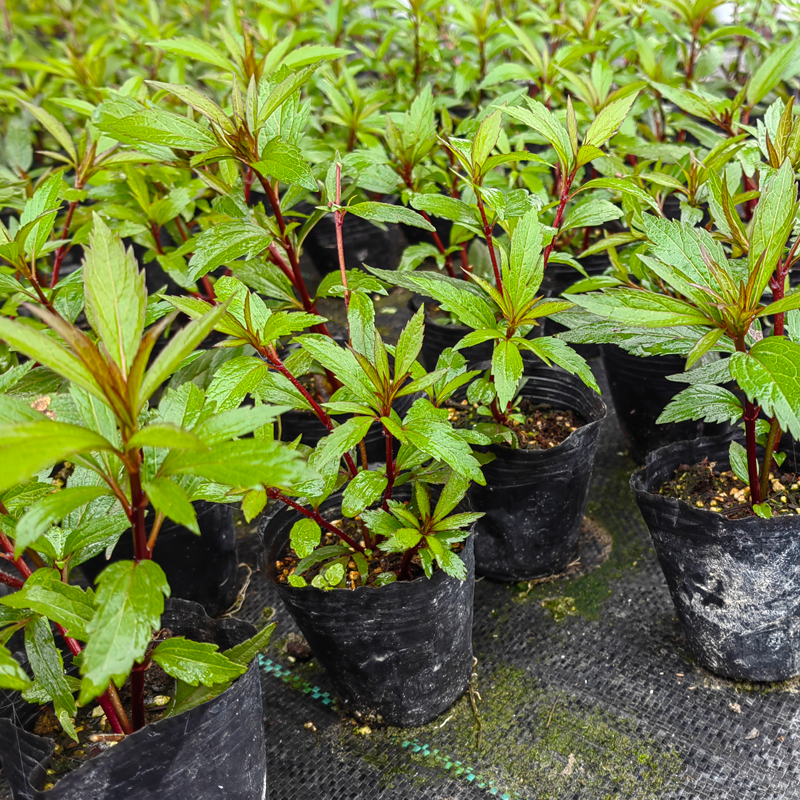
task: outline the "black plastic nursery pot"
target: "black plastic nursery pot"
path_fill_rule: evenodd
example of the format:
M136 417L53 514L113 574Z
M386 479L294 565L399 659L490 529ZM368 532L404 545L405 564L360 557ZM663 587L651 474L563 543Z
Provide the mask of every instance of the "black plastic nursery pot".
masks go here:
M244 674L219 696L181 715L160 720L127 737L66 775L52 788L45 791L43 787L51 778L46 771L54 750L54 742L19 727L10 719L0 718L0 759L15 800L172 800L264 800L267 796L266 755L263 732L263 714L258 667L255 661ZM169 598L161 622L176 634L202 641L217 643L222 651L240 643L256 633L253 625L239 620L211 620L198 604Z
M521 391L523 395L538 404L575 412L587 422L559 445L543 450L524 450L493 444L489 449L496 459L482 467L487 486L472 485L468 497L473 507L485 515L475 523L476 538L475 551L477 573L500 581L520 581L560 572L576 557L580 529L586 506L600 425L606 416L606 407L598 395L577 378L560 369L538 365L526 367L525 374L531 378Z
M628 444L630 456L638 463L643 463L648 452L669 443L698 437L703 432L703 422L688 421L676 423L657 424L656 420L673 397L685 388L686 384L667 380L668 376L685 372L685 359L676 355L641 357L632 355L617 346L609 345L602 348L602 359L619 423Z
M265 572L308 642L310 648L331 679L345 709L361 720L413 727L429 722L448 708L467 690L472 670L472 634L474 575L473 535L467 539L460 555L467 569L467 578L462 582L437 569L430 579L424 577L382 586L324 591L311 586L299 588L277 582L275 563L285 551L293 524L302 518L297 511L281 506L274 514L263 519L259 530L264 546ZM339 513L340 496L336 494L320 505L320 513L328 519ZM403 499L407 492L395 491L395 499Z
M187 528L167 520L163 523L154 551L154 561L164 569L173 596L200 603L211 616L216 616L232 606L237 597L238 581L238 553L232 507L228 505L197 500L194 504L200 530L199 537ZM133 559L133 544L129 533L124 533L114 549L111 561ZM93 581L110 562L101 553L83 564L82 568L86 577Z
M395 269L399 261L401 253L400 231L398 225L389 223L382 229L369 221L353 214L346 214L343 224L343 237L346 268L351 269L361 268L362 264L384 269ZM338 249L333 215L327 215L318 221L305 239L303 245L318 270L324 274L339 270Z
M719 463L719 469L729 469L728 441L718 437L703 437L696 440L669 444L649 454L646 466L631 476L631 487L648 528L692 654L703 667L726 678L754 681L777 681L800 675L800 515L778 515L768 520L752 517L732 521L718 513L694 507L683 501L652 493L673 476L679 464L697 464L706 457Z

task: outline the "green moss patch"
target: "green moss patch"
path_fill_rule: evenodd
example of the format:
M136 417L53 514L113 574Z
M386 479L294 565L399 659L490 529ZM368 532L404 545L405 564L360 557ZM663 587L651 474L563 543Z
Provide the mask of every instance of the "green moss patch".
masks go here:
M676 783L680 768L679 756L651 737L642 735L631 721L597 708L589 708L577 698L546 687L522 669L501 665L476 685L471 699L469 693L432 724L415 729L377 729L364 738L345 731L343 745L381 768L390 768L394 777L402 773L395 759L386 759L387 748L403 746L407 761L407 774L420 781L432 768L485 787L498 789L498 796L547 800L570 796L659 798Z

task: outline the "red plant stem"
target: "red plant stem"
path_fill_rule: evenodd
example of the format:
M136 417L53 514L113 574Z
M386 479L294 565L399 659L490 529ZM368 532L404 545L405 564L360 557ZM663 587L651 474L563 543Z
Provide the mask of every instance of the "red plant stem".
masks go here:
M154 238L156 252L160 255L164 255L164 252L160 242L160 229L155 221L151 221L151 231Z
M203 275L201 281L204 288L207 300L212 303L216 305L216 296L214 288L208 276L209 275Z
M306 312L315 314L319 313L309 295L303 278L300 269L298 256L290 237L286 232L286 224L280 208L280 202L277 192L265 177L258 174L259 179L264 189L274 213L283 239L283 245L288 255L294 276L293 282L299 293Z
M144 672L146 668L144 664L134 664L130 677L131 701L131 722L134 731L140 730L145 724L144 693Z
M756 448L757 444L756 439L756 422L758 418L759 411L758 407L754 406L750 401L746 400L744 415L746 438L746 445L748 468L748 476L751 493L751 504L761 503L761 494L758 471L757 453Z
M4 584L12 588L16 589L20 589L24 586L24 582L0 570L0 583Z
M58 281L62 262L68 248L66 244L62 244L55 252L53 271L51 277L50 288L54 288ZM78 204L78 201L71 201L68 206L67 213L61 237L61 240L66 240L68 237L69 230L74 212Z
M744 208L746 220L749 222L752 219L757 201L757 199L746 200ZM754 191L758 188L757 183L755 180L745 175L744 178L744 187L746 192Z
M392 498L393 488L395 477L395 467L393 449L393 436L384 424L383 431L385 440L386 452L386 462L387 486L384 495L384 509L388 510L386 502Z
M555 229L555 233L552 240L545 249L543 259L543 268L546 268L563 220L564 212L566 205L570 195L570 189L578 169L577 166L562 182L560 195L560 199L553 225Z
M285 376L301 394L311 406L315 414L326 428L329 432L333 430L333 424L328 414L298 380L288 369L282 361L274 347L267 349L263 353L278 372ZM344 458L346 463L351 477L355 477L357 473L357 468L349 453L345 453Z
M761 495L758 471L756 425L760 409L752 404L749 400L745 399L745 405L743 417L745 424L747 460L748 464L748 477L751 493L751 505L761 502ZM743 353L747 351L744 339L744 334L736 337L736 350Z
M783 261L779 263L775 274L770 281L770 286L774 303L784 298L785 288L785 281L794 260L800 240L800 235L795 240L789 253ZM779 336L784 335L785 327L785 311L774 315L774 335Z
M344 299L346 309L349 313L350 293L347 283L346 268L343 240L343 227L344 217L346 212L338 208L334 213L338 257L341 277L344 290ZM337 161L336 166L335 191L335 203L338 207L341 202L341 162Z
M435 245L445 260L445 266L450 277L456 277L452 262L452 254L449 255L435 228L432 234ZM408 189L413 192L414 188L410 165L406 165L404 172L404 181ZM427 212L421 210L420 214L426 221L432 225L431 219ZM454 192L453 196L457 198L458 194L454 186Z
M425 539L423 536L419 544L408 550L404 555L397 573L397 580L400 581L407 579L411 561Z
M270 261L280 268L295 288L295 278L294 274L289 266L278 250L274 242L269 244Z
M506 426L510 425L506 413L500 409L496 395L490 406L490 409L494 418L497 423Z
M485 213L484 204L479 192L476 192L477 204L481 214L484 232L488 247L493 268L498 292L503 296L503 286L500 272L496 256L493 245L493 239L492 230Z
M282 494L278 489L267 489L269 497L276 499L294 509L308 518L312 519L322 527L347 543L351 547L359 552L363 553L364 547L350 537L340 529L336 527L322 517L318 511L308 509Z
M252 187L255 178L254 171L251 166L248 165L243 179L243 186L245 202L249 205Z
M130 520L133 528L134 542L134 560L137 562L151 559L152 555L147 543L147 536L144 519L145 515L146 500L141 485L140 474L138 470L129 472L129 478L131 490L131 511ZM136 458L139 454L134 454Z

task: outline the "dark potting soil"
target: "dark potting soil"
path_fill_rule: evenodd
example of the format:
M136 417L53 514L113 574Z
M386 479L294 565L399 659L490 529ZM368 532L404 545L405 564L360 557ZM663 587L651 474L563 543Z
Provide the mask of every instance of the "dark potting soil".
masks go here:
M693 506L717 512L731 519L741 519L754 515L749 505L750 489L731 470L719 471L715 469L717 462L705 460L696 465L681 464L676 471L674 478L661 486L655 493L683 500ZM800 475L788 473L777 476L770 472L770 492L765 500L772 509L773 514L800 514Z
M572 410L555 409L545 404L538 404L528 398L524 398L518 408L520 415L524 416L524 422L512 418L510 427L517 434L520 449L533 450L547 449L562 443L572 433L587 422ZM491 418L479 413L479 404L469 404L466 399L449 405L449 418L458 427L472 426L478 423L491 421Z
M379 576L389 572L399 572L404 553L392 553L388 554L376 552L374 557L368 564L368 573L363 583L356 564L352 559L347 563L346 584L348 588L354 589L361 585L374 587ZM275 565L279 583L288 583L289 576L293 574L300 559L287 543L286 549ZM364 545L363 529L359 516L354 519L334 520L332 524L340 528L352 539ZM418 555L412 557L408 574L408 580L413 580L425 574ZM344 543L329 531L323 531L321 546L339 545ZM312 580L328 562L324 562L306 571L303 576L310 585ZM453 546L453 551L458 552L462 545Z
M43 789L51 789L60 779L119 742L125 736L114 734L100 705L91 703L78 709L74 722L75 730L78 736L77 743L66 733L49 705L44 707L35 724L33 733L54 740L55 748L53 758L47 770L48 780ZM151 662L145 673L145 724L151 724L162 717L175 691L175 680L161 669L155 662ZM130 693L128 681L119 692L123 706L130 712ZM171 632L162 630L159 641L171 636Z

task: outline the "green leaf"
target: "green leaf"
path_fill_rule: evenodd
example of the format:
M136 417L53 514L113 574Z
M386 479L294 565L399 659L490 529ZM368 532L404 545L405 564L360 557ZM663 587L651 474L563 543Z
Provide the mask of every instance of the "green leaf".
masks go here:
M176 371L186 357L192 353L200 342L207 336L227 310L227 302L215 307L201 318L192 321L171 338L168 344L152 364L145 375L139 393L139 403L140 409L144 404L161 385L170 376Z
M147 299L143 273L138 270L132 248L126 251L118 234L113 234L98 214L93 213L93 226L83 264L83 276L87 303L91 312L89 318L101 341L112 358L126 376L138 350L144 326Z
M193 152L205 152L217 146L217 140L211 131L194 121L152 106L116 120L105 122L102 129L120 141L137 146L143 143L156 145Z
M480 125L473 140L471 153L473 166L477 173L490 156L492 151L497 143L501 129L502 117L502 111L498 109L484 119Z
M226 72L236 73L235 68L231 62L211 45L194 37L176 37L146 43L147 46L159 49L180 56L210 64Z
M789 430L796 439L800 437L800 344L779 336L770 336L756 343L748 353L733 353L728 360L732 377L751 402L761 406L767 416L776 417L782 430Z
M305 83L316 70L321 62L317 62L298 71L291 73L271 89L260 108L256 124L260 128L269 117L292 95ZM297 48L301 51L305 48Z
M797 74L800 64L798 57L798 42L790 41L785 44L776 48L760 65L751 78L746 88L746 99L749 106L754 106L766 97L781 81Z
M564 171L569 171L573 164L572 151L568 133L552 113L541 102L528 98L524 98L528 108L513 107L509 106L502 108L505 114L528 126L544 137L554 148Z
M193 687L179 680L176 692L172 702L168 708L166 716L175 716L191 709L219 695L230 685L230 681L215 684L210 687L201 685L197 687ZM256 655L267 646L276 626L274 623L265 627L253 637L238 645L225 651L224 655L229 661L246 668Z
M310 555L320 544L322 535L320 526L315 520L308 518L303 518L295 523L290 532L290 542L292 548L300 559L303 559Z
M399 337L395 352L395 378L399 379L409 373L422 348L424 333L424 308L421 307L408 322Z
M194 253L189 263L189 280L196 280L217 267L231 262L242 257L251 258L266 249L272 241L272 235L264 229L248 221L236 220L215 225L205 230L196 240Z
M415 209L443 219L447 219L466 227L474 229L478 229L478 221L469 206L461 200L446 195L436 194L418 194L412 196L410 202Z
M23 691L31 687L32 683L25 672L6 647L0 645L0 689L15 691Z
M583 191L596 188L601 189L606 189L628 195L638 199L647 205L656 212L660 213L660 208L654 197L653 197L631 180L619 178L595 178L581 185L578 191Z
M36 362L54 371L74 384L82 388L102 401L107 402L100 388L94 378L81 361L70 351L56 342L53 338L43 332L5 317L0 317L0 338L6 342L14 349L24 354Z
M162 466L162 474L188 474L203 477L210 481L231 486L260 488L261 483L268 487L290 487L296 482L312 479L317 476L306 467L299 454L287 447L284 443L251 439L216 443L206 451L186 451L176 456L169 456Z
M530 209L518 222L514 230L511 242L511 251L507 270L504 270L503 283L508 289L512 298L519 297L526 291L532 294L540 287L544 269L540 256L542 249L543 231L538 219L537 209Z
M758 313L757 317L770 316L796 309L800 309L800 289L789 293L783 298L768 305Z
M0 492L28 479L41 470L80 453L92 451L114 450L113 446L103 437L90 430L70 424L46 421L48 422L29 422L0 426Z
M246 667L233 662L223 653L218 653L218 645L187 640L183 637L172 637L158 644L152 652L152 658L168 674L192 686L200 684L207 686L219 683L228 683L246 672Z
M565 342L558 339L547 337L539 337L532 339L517 339L518 346L529 350L537 355L548 364L552 361L572 374L576 375L590 388L599 393L600 389L585 359L569 347Z
M633 93L608 105L600 111L588 129L584 138L584 146L600 148L616 131L625 119L638 96L638 93Z
M31 225L24 240L25 251L30 254L40 255L43 248L48 240L60 206L62 194L65 187L60 171L49 177L38 186L32 197L28 200L20 217L20 233L26 226Z
M666 407L657 420L658 424L702 419L711 423L735 422L741 417L743 410L738 398L724 387L700 384L691 386L677 394Z
M431 231L435 230L434 226L428 222L419 214L408 208L402 206L370 201L365 201L348 206L347 211L372 222L395 223L401 223Z
M151 447L173 449L205 449L206 445L194 432L183 429L178 426L167 423L154 423L137 431L128 441L127 446L128 450L144 447Z
M366 470L358 473L346 486L342 498L342 514L346 517L353 518L377 501L383 493L389 483L384 470Z
M80 486L82 487L67 488L56 491L39 500L21 517L16 526L15 550L18 557L23 550L38 539L52 523L59 521L76 509L99 497L110 494L110 490L104 486Z
M485 485L485 479L480 470L478 463L464 439L455 432L450 424L434 419L414 418L409 420L407 416L403 429L404 435L409 444L434 459L442 461L457 472L481 485Z
M218 105L200 92L189 86L153 81L148 81L147 83L160 89L171 93L182 100L227 133L234 133L234 125Z
M769 181L764 189L754 214L748 259L751 275L749 287L749 295L753 300L760 298L770 279L782 254L795 222L797 211L797 188L791 163L787 160Z
M759 517L765 519L770 519L772 516L772 509L766 502L758 504L753 504L752 508L755 514Z
M433 519L438 522L444 520L458 505L466 495L469 485L469 480L457 472L453 471L449 477L440 495L434 510Z
M261 153L260 160L250 165L257 171L265 177L278 179L286 184L299 185L312 191L317 191L317 183L299 147L284 141L277 137L266 144Z
M732 471L744 484L749 485L749 476L747 456L747 451L739 442L732 441L729 448L729 457Z
M462 581L466 579L466 568L462 560L459 555L449 550L445 549L440 555L437 555L436 559L442 569L450 576Z
M61 147L65 150L72 160L74 164L77 164L78 156L72 139L63 124L42 107L33 105L20 99L21 105L26 108L55 139Z
M62 582L60 574L56 569L41 568L34 571L20 590L3 598L0 602L5 606L17 609L29 609L63 626L70 637L84 641L88 639L87 628L96 612L92 595L82 588Z
M207 445L211 445L235 437L243 437L272 422L282 413L286 410L286 406L259 405L261 406L245 406L214 414L206 419L194 428L193 433Z
M492 356L492 374L496 388L499 408L505 409L514 397L517 390L517 386L523 370L523 364L521 355L517 346L512 342L505 340L496 344Z
M373 418L365 417L353 417L334 429L330 434L322 439L309 460L310 466L323 474L329 468L338 463L342 456L361 442L374 422Z
M621 209L607 201L598 199L584 203L572 209L567 215L562 225L562 230L568 230L576 228L583 228L600 226L609 221L622 217L623 213Z
M200 536L200 530L197 522L196 513L185 490L178 484L167 478L157 477L143 484L143 490L157 512L162 514L178 524L186 527L194 533Z
M82 681L79 702L84 705L104 692L110 681L121 687L135 662L142 662L153 631L159 627L165 598L170 592L163 570L154 561L144 560L139 562L121 561L110 564L97 578L97 613L88 627L89 640L83 654L81 667Z
M65 732L77 742L77 736L71 719L77 712L77 706L70 685L64 672L63 660L60 652L56 647L50 626L45 618L36 616L25 626L25 643L27 656L34 673L34 685L27 691L45 695L52 700L55 713Z
M437 300L442 309L455 315L461 323L476 330L493 329L496 325L495 315L489 303L471 286L466 281L449 279L430 273L417 273L408 276L418 291Z

